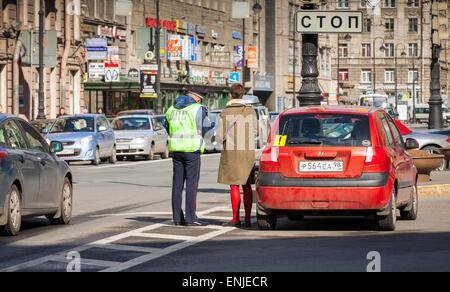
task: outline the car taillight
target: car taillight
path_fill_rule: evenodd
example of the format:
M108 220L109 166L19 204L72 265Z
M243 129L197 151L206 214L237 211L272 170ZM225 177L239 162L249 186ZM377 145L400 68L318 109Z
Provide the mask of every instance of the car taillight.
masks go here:
M366 158L364 166L364 171L367 172L388 172L389 170L388 157L386 153L382 148L374 147L369 147L367 150Z
M263 152L261 158L260 171L263 172L280 172L279 165L278 157L279 153L279 149L278 147L268 146Z
M446 140L449 144L450 142L450 138Z
M8 152L2 151L0 151L0 164L2 160L2 159L8 156Z

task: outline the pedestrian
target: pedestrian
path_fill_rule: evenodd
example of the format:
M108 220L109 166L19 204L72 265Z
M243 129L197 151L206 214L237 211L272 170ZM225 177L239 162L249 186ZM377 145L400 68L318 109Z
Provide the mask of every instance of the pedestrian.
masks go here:
M97 111L97 114L101 115L104 114L103 108L101 107L99 107Z
M65 108L63 107L62 106L59 110L59 112L57 116L57 118L61 117L65 115Z
M253 193L251 185L255 183L255 134L259 136L257 124L257 116L255 110L248 104L243 99L245 92L243 84L233 84L230 90L230 96L231 100L227 105L226 109L221 113L218 133L219 139L223 141L218 178L218 183L222 184L229 185L231 190L231 200L233 215L233 220L223 225L241 228L243 224L245 228L251 228L251 214L253 202ZM244 224L241 223L240 216L241 197L240 186L243 186L244 196L245 218Z
M201 104L207 92L195 89L190 89L186 94L177 98L173 106L170 107L166 115L169 126L169 143L170 149L173 153L173 171L172 204L174 225L201 226L206 225L198 219L196 213L196 203L201 164L201 155L205 149L204 136L210 129L214 128L214 124L209 121L207 108L202 106ZM186 215L185 217L182 208L182 195L185 183L186 181L186 200L185 207Z

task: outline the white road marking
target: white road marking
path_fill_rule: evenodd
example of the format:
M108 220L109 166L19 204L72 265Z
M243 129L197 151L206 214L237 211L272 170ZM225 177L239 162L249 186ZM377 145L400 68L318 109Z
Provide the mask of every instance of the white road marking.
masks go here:
M62 252L40 258L10 267L3 269L0 272L11 272L23 270L49 262L58 262L67 263L66 255L70 252L80 252L93 248L103 248L124 251L134 251L147 253L144 255L122 263L89 259L81 259L81 264L98 266L106 268L101 272L116 272L123 271L155 259L178 251L211 239L237 229L230 227L224 227L215 225L211 225L199 227L179 227L182 228L192 228L192 230L201 229L211 229L212 231L197 237L193 236L185 236L170 234L149 233L149 231L155 230L164 227L173 227L172 220L168 220L164 222L155 224L109 237ZM115 242L131 237L160 238L181 241L180 243L171 245L165 248L149 248L130 245L122 245ZM224 218L215 216L208 217L208 214L229 209L228 207L215 207L208 210L198 212L199 218Z

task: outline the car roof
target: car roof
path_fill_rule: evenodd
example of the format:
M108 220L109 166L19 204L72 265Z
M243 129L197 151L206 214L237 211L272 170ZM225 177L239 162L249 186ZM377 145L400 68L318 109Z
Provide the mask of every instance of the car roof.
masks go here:
M105 117L107 117L103 114L80 114L78 115L66 115L58 117L57 119L66 118L75 118L73 117L81 118L85 117L86 118Z
M114 120L118 119L131 118L150 118L150 119L156 116L153 115L141 114L137 115L124 115L115 117Z
M384 109L378 108L358 106L342 105L327 105L323 106L311 106L291 109L284 112L280 115L298 114L317 113L339 113L360 114L365 114L367 115L372 114L378 111L384 111Z

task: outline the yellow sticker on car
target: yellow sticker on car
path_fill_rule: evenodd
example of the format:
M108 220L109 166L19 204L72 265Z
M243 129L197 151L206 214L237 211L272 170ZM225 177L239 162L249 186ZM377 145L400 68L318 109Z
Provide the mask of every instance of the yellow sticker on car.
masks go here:
M285 135L278 135L275 137L274 146L277 147L285 147L287 139L287 136Z

